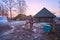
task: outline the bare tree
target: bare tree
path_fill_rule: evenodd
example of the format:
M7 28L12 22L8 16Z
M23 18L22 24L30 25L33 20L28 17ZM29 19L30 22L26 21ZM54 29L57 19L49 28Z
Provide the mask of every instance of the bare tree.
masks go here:
M12 12L14 8L14 7L18 5L19 14L24 14L26 12L26 8L27 8L26 4L24 0L1 0L8 11L10 15L11 20L12 18L13 14L12 16Z
M0 2L0 17L2 14L2 6Z
M7 11L5 6L4 5L3 6L1 2L0 5L0 15L3 16L7 16Z
M16 4L14 0L2 0L4 4L8 10L8 12L10 13L10 17L12 20L12 9L15 5Z
M20 14L24 14L26 12L27 6L24 0L17 0L18 4L19 15Z

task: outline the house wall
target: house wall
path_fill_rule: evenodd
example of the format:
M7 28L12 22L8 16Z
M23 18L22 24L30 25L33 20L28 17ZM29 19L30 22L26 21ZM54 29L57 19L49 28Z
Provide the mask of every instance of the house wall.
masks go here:
M53 17L41 17L39 18L35 18L36 20L36 22L44 22L53 23Z

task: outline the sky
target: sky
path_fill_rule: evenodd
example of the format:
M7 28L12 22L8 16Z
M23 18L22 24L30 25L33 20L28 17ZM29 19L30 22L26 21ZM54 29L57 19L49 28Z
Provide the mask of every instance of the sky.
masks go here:
M27 10L26 15L33 15L37 14L40 10L44 8L44 7L53 13L57 16L60 16L59 11L60 10L59 5L60 5L59 2L60 0L25 0L28 7Z
M53 13L57 16L60 16L60 12L59 14L60 9L59 6L60 6L59 2L60 0L25 0L27 5L27 10L25 14L28 15L33 15L37 14L40 10L44 8L44 7ZM15 11L13 15L15 15L16 17L17 13ZM0 0L0 2L1 2L1 1Z

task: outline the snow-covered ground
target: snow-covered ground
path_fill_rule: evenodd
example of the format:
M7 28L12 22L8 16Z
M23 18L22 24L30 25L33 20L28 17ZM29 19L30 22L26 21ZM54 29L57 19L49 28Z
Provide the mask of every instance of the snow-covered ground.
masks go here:
M10 26L14 29L9 30L4 33L3 34L3 35L7 35L14 32L15 28L14 26Z
M20 26L21 24L22 26L23 24L22 28L25 27L24 24L26 24L26 21L13 21L9 23L13 26L10 26L14 29L9 30L3 34L5 35L9 34L14 32L14 31L17 27L22 27ZM33 26L41 28L43 28L44 24L47 25L44 23L34 23ZM34 28L33 31L36 31L36 28ZM28 24L28 26L29 26L29 25ZM41 33L41 30L40 31Z
M17 27L18 26L23 25L27 22L25 21L12 21L14 22L10 22L10 24L13 29L9 30L4 33L3 34L3 35L7 35L14 32L14 31Z
M32 30L33 32L26 31L24 30L22 28L20 29L20 27L24 27L24 24L26 24L26 21L13 21L13 22L10 22L10 25L13 25L11 26L13 29L9 30L3 33L3 37L2 37L2 40L8 39L7 40L32 40L35 39L35 40L49 40L49 38L47 37L45 38L45 36L42 33L45 33L43 32L43 29L40 29L40 28L43 28L43 25L41 23L35 23L32 25L35 26L35 28ZM23 25L23 26L20 26L20 25ZM1 40L1 37L0 40ZM38 27L36 28L36 27ZM3 38L5 38L3 39ZM21 30L22 29L22 30ZM44 37L44 38L43 37ZM38 39L37 39L38 38Z
M22 25L26 23L26 21L13 21L9 23L12 25Z

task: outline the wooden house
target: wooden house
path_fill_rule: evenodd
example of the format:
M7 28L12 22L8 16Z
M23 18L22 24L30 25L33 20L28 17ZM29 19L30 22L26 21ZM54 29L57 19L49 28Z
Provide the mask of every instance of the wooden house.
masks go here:
M56 16L48 10L45 8L44 8L40 11L34 16L36 20L36 22L42 22L53 23L53 20Z

